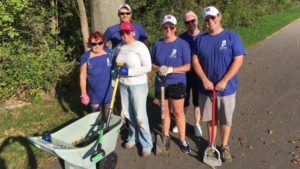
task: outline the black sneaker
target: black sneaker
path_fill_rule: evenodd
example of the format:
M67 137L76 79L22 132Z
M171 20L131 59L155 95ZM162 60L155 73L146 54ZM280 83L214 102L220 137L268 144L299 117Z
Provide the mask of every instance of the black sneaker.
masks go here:
M185 153L189 153L187 154L191 153L191 150L189 145L187 141L186 142L186 146L185 146L181 143L180 142L181 150Z

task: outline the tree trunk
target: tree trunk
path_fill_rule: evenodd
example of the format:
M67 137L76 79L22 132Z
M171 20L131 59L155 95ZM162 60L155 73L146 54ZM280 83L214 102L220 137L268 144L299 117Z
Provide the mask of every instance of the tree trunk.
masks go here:
M87 45L89 36L89 30L88 23L87 19L86 12L83 0L77 0L77 2L79 10L80 20L81 26L81 30L83 38L83 42L85 51L88 51L89 49Z
M91 17L92 31L98 31L102 33L103 34L108 27L116 24L120 23L120 20L118 16L118 8L120 4L124 3L124 0L91 0Z

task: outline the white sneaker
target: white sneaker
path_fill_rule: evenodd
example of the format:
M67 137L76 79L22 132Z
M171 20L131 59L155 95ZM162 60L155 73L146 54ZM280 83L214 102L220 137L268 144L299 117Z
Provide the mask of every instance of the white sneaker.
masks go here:
M174 126L172 130L173 133L178 133L178 129L177 126Z
M202 132L201 127L200 125L195 125L194 128L196 138L197 137L201 137L202 136Z

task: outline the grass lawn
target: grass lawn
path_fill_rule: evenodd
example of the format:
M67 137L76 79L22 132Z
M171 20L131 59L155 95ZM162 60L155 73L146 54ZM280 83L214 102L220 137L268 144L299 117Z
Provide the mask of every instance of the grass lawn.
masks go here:
M88 113L89 109L79 103L79 97L73 100L61 100L43 101L19 108L11 109L4 109L0 110L0 169L9 169L16 168L20 169L25 168L35 168L53 158L53 156L30 145L26 139L27 136L40 135L43 131L48 130L52 132L56 131ZM240 36L245 47L248 47L264 39L300 17L300 6L273 16L264 16L251 27L240 27L235 30ZM152 101L153 95L153 83L150 86L150 101ZM154 74L152 71L151 75L152 83Z

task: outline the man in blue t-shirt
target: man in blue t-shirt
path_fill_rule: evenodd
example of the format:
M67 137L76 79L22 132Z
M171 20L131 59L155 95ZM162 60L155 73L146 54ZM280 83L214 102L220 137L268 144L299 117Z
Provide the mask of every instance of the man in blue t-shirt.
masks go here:
M120 24L117 24L110 27L105 31L104 36L105 40L113 42L112 43L112 48L116 47L119 44L123 41L119 33L119 30ZM121 23L128 22L130 22L132 16L132 12L131 7L127 4L121 4L118 9L118 15L120 18ZM148 37L142 25L135 23L130 23L133 25L135 32L135 39L140 41L145 42L148 38Z
M199 100L200 110L202 114L201 120L208 121L209 131L211 131L212 126L211 122L212 118L212 102L211 98L213 89L216 89L216 119L219 123L221 140L221 149L222 159L227 162L231 161L231 155L228 146L228 139L230 134L232 123L232 117L235 106L235 96L238 83L237 77L237 73L242 64L245 51L239 36L235 33L225 29L220 24L222 17L217 8L210 6L203 10L203 19L208 30L209 31L200 37L192 48L193 60L193 68L202 81L199 86L200 93ZM210 151L207 155L213 156L214 152ZM215 132L217 129L217 125L214 126ZM213 138L217 137L214 134ZM210 132L209 136L211 136Z
M195 136L198 137L202 136L202 132L200 124L200 111L198 98L199 96L199 90L198 83L200 80L195 72L191 67L191 71L186 72L186 97L184 103L185 110L189 105L189 103L190 93L192 89L192 100L194 108L194 110L193 108L195 120L194 131ZM187 42L190 46L191 47L196 42L197 38L201 36L204 33L198 29L198 18L196 14L192 11L188 11L190 12L185 13L183 17L183 20L185 24L186 28L187 31L179 35L179 37ZM172 132L176 132L176 128L174 127ZM187 112L186 110L184 111Z

